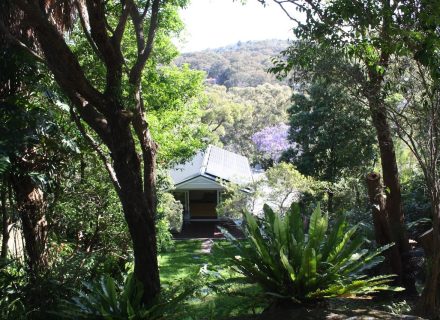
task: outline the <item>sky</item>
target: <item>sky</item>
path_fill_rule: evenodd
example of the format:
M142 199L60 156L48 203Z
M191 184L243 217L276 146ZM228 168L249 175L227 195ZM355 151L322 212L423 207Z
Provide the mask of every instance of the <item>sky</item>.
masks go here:
M192 0L189 6L181 11L181 16L186 26L186 30L182 35L183 40L176 44L182 52L198 51L209 48L215 48L237 43L239 41L274 39L288 39L292 38L292 31L293 23L277 5L269 3L265 8L256 0L247 0L244 6L239 1L227 0Z

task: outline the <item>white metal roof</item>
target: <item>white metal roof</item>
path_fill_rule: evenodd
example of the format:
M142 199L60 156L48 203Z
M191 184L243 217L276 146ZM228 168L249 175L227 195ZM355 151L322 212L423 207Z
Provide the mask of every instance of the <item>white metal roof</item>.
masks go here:
M170 170L170 174L174 182L175 186L184 183L187 185L191 183L190 180L196 177L201 176L215 181L219 179L236 183L242 185L252 182L252 175L248 159L245 157L218 147L210 145L206 151L197 153L192 159L183 165L179 165Z

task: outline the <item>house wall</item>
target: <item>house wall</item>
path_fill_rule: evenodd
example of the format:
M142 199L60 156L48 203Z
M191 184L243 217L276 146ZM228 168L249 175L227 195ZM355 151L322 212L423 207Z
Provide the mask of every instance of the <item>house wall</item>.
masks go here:
M176 191L183 190L224 190L224 187L219 183L218 182L203 176L200 176L193 178L185 182L178 184L175 188Z

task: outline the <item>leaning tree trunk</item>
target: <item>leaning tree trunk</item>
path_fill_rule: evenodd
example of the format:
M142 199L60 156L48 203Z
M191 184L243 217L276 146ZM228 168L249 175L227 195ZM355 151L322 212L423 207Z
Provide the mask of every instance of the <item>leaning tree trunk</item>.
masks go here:
M31 277L35 278L38 274L39 270L46 265L46 256L47 224L44 212L44 199L43 192L30 176L26 175L13 175L11 181L15 193L17 210L21 219L25 246L26 259L30 270Z
M369 75L370 79L366 95L368 100L373 125L374 125L379 146L381 161L383 178L386 192L386 209L390 226L393 241L398 249L400 264L396 263L392 270L397 276L397 283L404 286L408 293L412 294L416 292L414 280L412 274L409 251L409 243L404 224L404 216L402 207L400 183L395 150L390 127L388 121L386 108L382 91L383 75L375 70L370 70Z

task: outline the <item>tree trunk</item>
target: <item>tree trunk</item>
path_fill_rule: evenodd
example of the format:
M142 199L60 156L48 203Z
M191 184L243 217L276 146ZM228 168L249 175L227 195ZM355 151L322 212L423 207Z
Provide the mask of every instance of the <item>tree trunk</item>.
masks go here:
M407 293L412 294L416 292L409 252L409 243L404 224L404 217L401 200L401 193L397 163L393 139L388 121L386 108L381 88L383 81L383 75L375 70L370 70L369 75L370 79L366 96L368 100L373 124L375 128L380 152L382 171L386 194L386 203L385 205L393 241L399 252L399 259L400 263L396 264L396 268L399 264L403 268L392 269L397 276L397 283L405 287Z
M327 210L329 214L332 213L333 213L333 206L334 192L331 190L327 190L327 194L328 198L327 203Z
M107 153L82 128L81 121L75 121L82 134L90 140L93 147L105 164L120 199L133 243L135 266L135 275L144 287L143 303L152 303L160 290L155 231L155 146L150 138L146 121L135 127L133 118L140 118L144 116L144 111L138 102L142 100L141 77L152 51L156 31L159 25L159 14L165 2L158 0L154 0L142 5L143 10L134 2L123 2L114 32L109 32L107 20L107 5L105 1L86 1L85 5L78 5L77 10L81 19L88 20L88 26L83 30L86 38L105 67L105 76L99 78L105 82L105 90L100 90L101 85L96 87L91 84L97 80L88 78L76 55L72 52L60 28L60 24L55 25L52 15L36 1L17 1L17 6L24 12L23 19L38 44L43 57L36 57L44 61L54 76L57 83L75 107L79 118L87 123L109 150L113 163L108 162ZM133 25L129 32L134 33L138 53L133 57L133 52L123 47L122 41L129 19ZM130 87L128 101L122 102L124 89ZM134 58L133 65L128 67L126 53ZM137 152L142 150L143 166ZM126 77L128 70L128 84Z
M112 158L114 162L114 168L120 187L119 195L133 244L134 260L134 272L137 279L142 283L144 290L143 302L147 303L151 302L157 295L160 291L160 284L157 255L155 224L155 207L149 204L144 192L143 187L141 164L139 157L136 151L132 135L128 127L114 130L113 141ZM144 181L145 191L154 194L155 183L154 179L149 181Z
M393 242L390 225L386 208L386 202L380 175L374 172L370 172L366 177L367 186L369 198L372 208L373 223L374 227L376 242L379 247ZM393 271L402 269L400 254L397 247L393 246L392 248L388 249L385 253L387 265L389 265ZM385 271L389 272L392 270L387 270Z
M17 210L21 219L25 244L26 257L31 276L33 277L37 276L40 269L46 265L46 256L47 224L44 212L44 201L43 192L33 180L28 175L12 176L12 184L16 197Z
M4 181L1 192L1 200L2 224L2 237L1 250L0 257L4 259L7 258L9 236L9 219L7 210L6 205L7 194L6 182Z
M428 268L428 273L426 279L425 286L420 299L418 307L418 313L422 316L432 319L440 319L440 224L440 190L431 190L431 201L433 209L433 225L432 232L425 237L426 242L430 242L429 244L425 243L425 246L431 250L425 250Z

